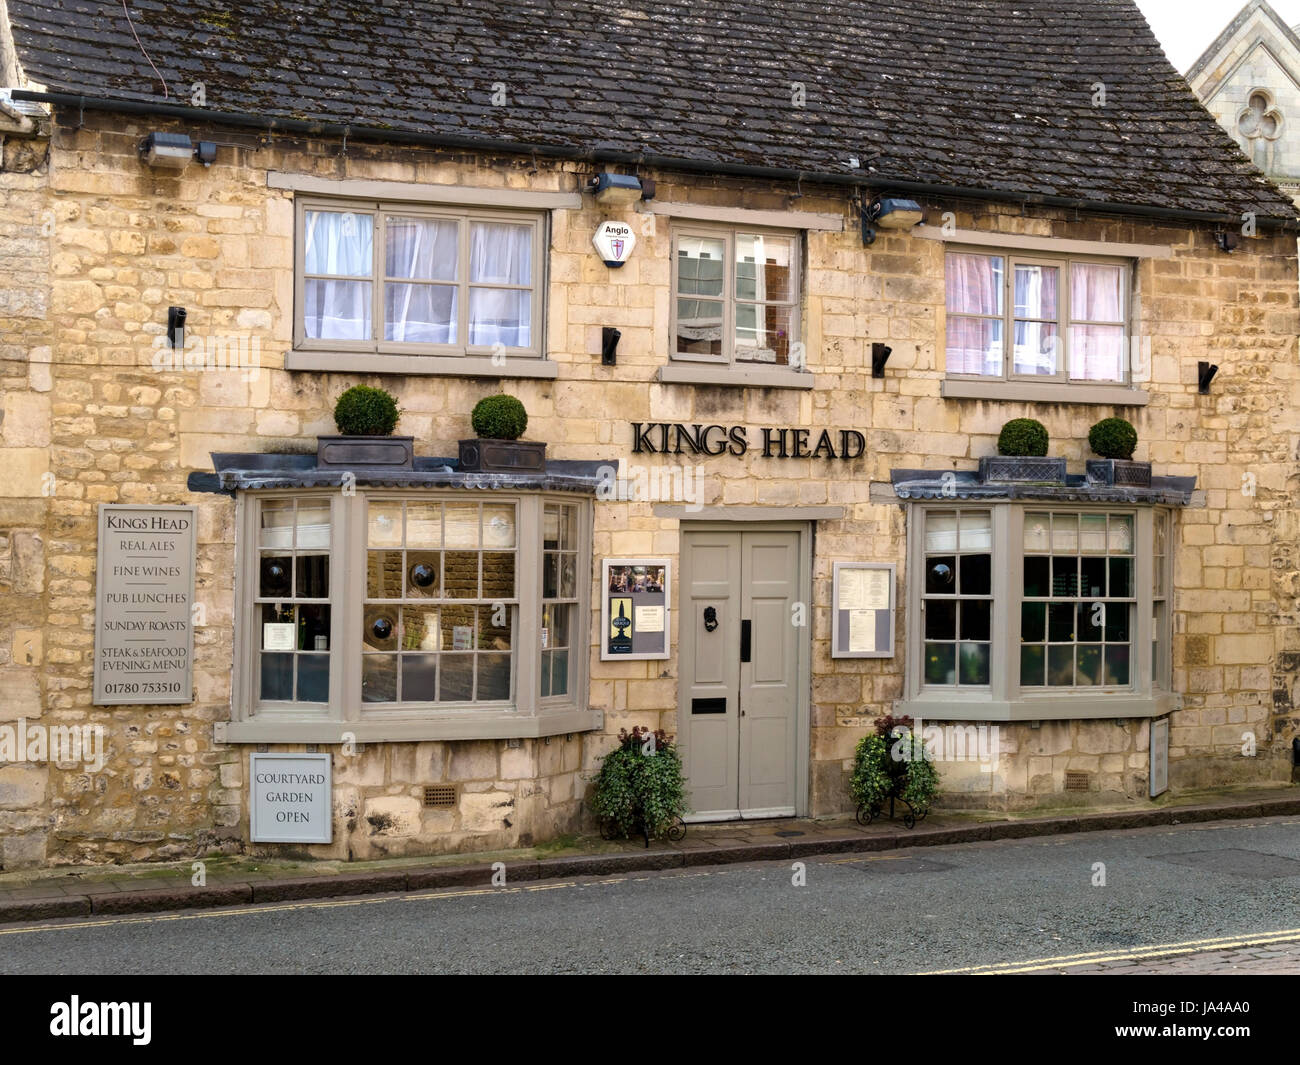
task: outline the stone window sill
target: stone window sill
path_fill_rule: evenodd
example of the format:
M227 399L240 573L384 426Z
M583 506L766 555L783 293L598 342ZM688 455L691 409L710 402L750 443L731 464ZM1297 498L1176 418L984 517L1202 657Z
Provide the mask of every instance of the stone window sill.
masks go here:
M214 737L217 742L232 744L293 743L342 744L347 733L357 743L535 738L603 729L603 711L599 708L583 710L570 709L545 711L535 715L483 712L419 720L374 718L352 721L315 719L277 720L261 717L244 721L219 722L214 725Z
M672 363L659 368L657 378L660 383L685 384L730 387L767 387L811 390L814 386L813 374L789 370L769 369L741 365L693 364Z
M1122 406L1146 406L1150 400L1147 391L1121 385L1106 385L1066 384L1058 382L1003 381L985 381L969 379L944 379L941 384L941 397L951 399L971 399L1016 402L1051 402L1069 404L1088 404Z
M928 721L1016 722L1061 720L1144 719L1161 717L1181 707L1181 698L1168 692L1150 696L1127 694L1095 696L1052 693L1028 696L1011 701L945 697L930 692L916 698L895 703L894 716L905 715Z
M285 353L284 369L292 371L448 376L467 377L557 379L558 365L546 359L523 357L508 358L505 365L495 364L490 357L472 356L435 356L291 350Z

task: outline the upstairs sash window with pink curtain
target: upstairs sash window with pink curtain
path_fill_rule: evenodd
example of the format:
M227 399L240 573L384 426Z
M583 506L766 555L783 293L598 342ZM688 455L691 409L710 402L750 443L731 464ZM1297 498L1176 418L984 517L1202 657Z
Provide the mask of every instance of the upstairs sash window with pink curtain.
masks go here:
M1128 268L1122 264L950 250L946 256L946 367L948 374L1003 379L1039 378L1043 380L1118 383L1125 381Z
M948 252L946 264L946 366L949 373L1002 377L1003 371L1004 343L1004 259L999 256Z
M535 254L541 239L537 219L514 222L498 217L396 208L366 211L312 207L302 210L303 250L302 337L310 342L346 341L350 350L409 351L408 345L429 346L437 354L476 353L497 348L534 350L537 344ZM375 240L382 244L376 264Z
M1125 269L1120 265L1072 262L1070 289L1070 377L1077 380L1123 382L1125 373L1125 321L1124 292Z

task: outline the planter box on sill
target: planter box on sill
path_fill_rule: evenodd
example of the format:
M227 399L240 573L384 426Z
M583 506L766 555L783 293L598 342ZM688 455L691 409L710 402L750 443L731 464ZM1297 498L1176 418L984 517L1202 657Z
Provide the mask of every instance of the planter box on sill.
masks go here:
M1089 459L1085 461L1086 476L1089 483L1120 487L1149 487L1151 483L1152 467L1150 463L1127 460L1104 459L1096 460Z
M366 468L411 469L413 465L413 436L328 435L318 437L317 468Z
M546 442L486 438L459 440L459 470L465 472L541 473L546 469Z
M980 458L979 469L981 480L987 483L1023 483L1064 485L1066 480L1066 459L1038 456L985 456Z

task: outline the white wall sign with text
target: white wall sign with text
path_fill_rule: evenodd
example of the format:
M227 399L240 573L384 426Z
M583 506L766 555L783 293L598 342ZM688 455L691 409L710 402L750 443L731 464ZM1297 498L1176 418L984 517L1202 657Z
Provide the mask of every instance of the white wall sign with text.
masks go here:
M332 841L331 793L331 754L270 754L252 753L250 757L250 838L251 842L328 843Z
M627 261L636 245L636 238L631 226L622 222L605 221L597 229L592 241L606 266L619 268Z

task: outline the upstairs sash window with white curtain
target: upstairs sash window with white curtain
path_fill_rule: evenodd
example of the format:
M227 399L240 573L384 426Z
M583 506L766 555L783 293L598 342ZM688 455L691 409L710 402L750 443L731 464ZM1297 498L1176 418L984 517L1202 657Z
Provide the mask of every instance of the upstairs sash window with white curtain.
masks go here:
M1088 383L1126 383L1129 369L1126 354L1130 268L1126 263L949 250L946 256L945 287L946 323L946 369L949 376Z
M295 343L304 349L448 355L540 355L542 219L538 214L430 208L412 206L305 201L299 203L299 320Z

